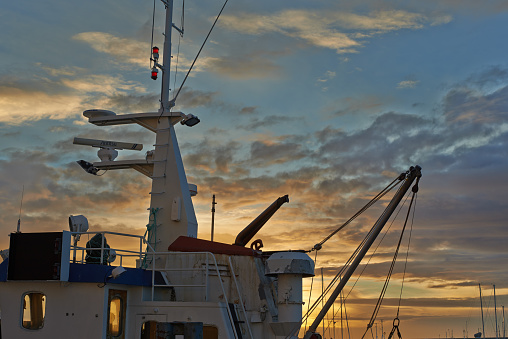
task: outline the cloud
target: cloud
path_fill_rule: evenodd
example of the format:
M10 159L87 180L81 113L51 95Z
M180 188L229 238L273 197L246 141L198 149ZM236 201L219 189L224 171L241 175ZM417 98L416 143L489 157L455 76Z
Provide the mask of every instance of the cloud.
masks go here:
M4 86L0 85L0 121L13 125L18 125L26 121L32 121L44 118L57 119L63 119L73 115L80 111L80 105L82 98L80 95L59 93L52 94L39 90L29 90L22 88L11 86Z
M369 114L378 113L382 106L387 103L385 98L374 96L364 96L360 97L346 97L334 102L325 109L325 111L332 111L334 116L342 116L350 114L363 113L363 114L367 113Z
M411 80L406 80L398 83L397 88L400 89L411 88L415 88L419 81Z
M240 111L239 113L243 115L244 114L248 115L256 113L257 107L258 106L251 106L247 107L243 107Z
M131 113L142 112L153 112L158 110L158 100L161 96L157 94L137 94L115 93L105 98L104 103L104 107L114 107L116 112L127 112Z
M84 42L90 45L94 50L111 55L120 63L128 63L136 65L140 67L147 67L150 55L146 52L151 50L148 42L142 42L131 39L117 37L111 34L102 32L84 32L75 35L72 39Z
M281 75L281 67L275 63L273 56L280 53L270 53L266 51L261 52L256 51L249 53L243 53L239 55L229 56L223 56L220 58L209 59L206 65L209 70L221 76L226 76L230 78L239 80L244 79L260 79L278 77Z
M183 88L179 95L177 99L177 104L187 108L193 108L201 106L207 106L211 105L214 101L215 97L220 93L218 92L206 92L198 90L193 90L187 87L183 87Z
M311 45L334 50L339 54L356 52L363 44L362 40L373 35L403 29L421 29L427 24L437 25L447 23L452 19L448 16L427 17L422 14L408 12L401 10L391 10L375 11L365 15L335 11L286 10L270 15L255 15L242 13L235 16L231 15L223 15L220 24L228 29L246 34L257 35L272 33L277 33L301 40Z
M252 131L263 127L267 127L285 123L287 120L287 118L282 116L263 116L265 117L253 116L246 124L245 122L238 125L236 128L246 130Z
M444 103L445 116L448 122L453 123L468 123L477 124L482 123L497 124L501 124L505 121L505 117L508 112L508 86L499 89L492 93L485 95L482 93L469 88L460 88L451 90L445 98Z
M260 167L266 167L275 164L280 164L300 159L306 156L301 145L293 142L284 142L280 143L267 141L256 141L251 144L250 155L250 162L253 166Z
M60 81L67 87L82 93L98 93L108 95L114 95L121 91L133 91L142 93L146 91L144 87L138 83L131 81L124 81L120 76L100 75L89 75L75 79L67 79L65 78Z

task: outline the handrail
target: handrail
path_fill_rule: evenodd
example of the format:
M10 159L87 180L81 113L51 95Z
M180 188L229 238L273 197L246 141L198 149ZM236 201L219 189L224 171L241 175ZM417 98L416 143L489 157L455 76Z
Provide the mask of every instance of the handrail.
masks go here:
M73 252L73 257L72 261L76 263L76 252L81 250L81 259L80 261L82 264L85 256L84 253L85 250L101 250L100 261L101 265L105 257L104 250L115 250L116 255L120 257L120 265L124 264L123 263L123 257L137 257L141 259L143 252L143 244L146 242L143 236L124 233L115 232L107 231L102 231L98 232L70 232L72 236L91 235L102 234L101 241L101 247L86 247L78 246L76 240L72 246L71 244L71 249ZM135 238L139 239L139 251L130 250L113 247L105 247L105 234L111 235L115 235L125 237Z
M229 264L232 276L234 280L239 298L240 302L241 308L244 314L245 322L247 326L250 336L251 339L254 339L250 326L250 323L244 306L243 299L241 295L241 293L236 277L231 259L231 257L229 257Z
M232 326L232 331L236 339L239 339L235 329L234 328L234 320L231 311L229 307L229 303L220 272L218 266L217 261L214 254L210 252L153 252L145 254L152 256L152 263L151 267L152 275L152 293L151 298L154 302L154 290L155 286L180 287L179 285L155 285L155 271L163 272L166 271L173 271L178 269L155 268L155 256L158 255L162 256L181 255L190 255L197 254L206 255L205 283L202 287L206 287L205 290L205 301L208 301L208 295L209 277L210 277L208 273L209 269L209 263L210 258L217 274L217 279L219 282L222 293L226 304L226 308L228 315L230 321ZM184 285L184 287L198 287L198 285ZM203 270L201 269L195 269L198 270Z
M116 255L120 257L120 265L123 265L123 257L138 257L141 263L143 256L151 257L151 267L145 268L151 271L152 275L151 294L151 300L154 301L155 291L155 287L196 287L205 288L205 301L209 301L209 293L208 289L210 282L210 265L212 265L217 275L217 280L219 283L226 306L226 310L232 327L232 331L236 339L239 339L234 326L234 321L232 311L229 306L227 295L217 261L214 254L210 252L155 252L152 246L146 240L143 236L116 232L104 231L99 232L71 232L72 236L92 234L90 235L102 234L102 243L100 248L95 247L93 248L78 246L76 241L70 248L74 253L74 259L69 259L75 262L77 250L82 252L80 262L84 261L85 255L84 251L90 249L101 251L101 257L100 262L102 264L105 250L114 250ZM205 284L171 284L161 285L155 283L155 272L196 271L196 270L205 271ZM177 255L195 255L197 254L205 255L205 268L166 268L156 267L155 262L156 256L166 257ZM140 239L140 251L115 248L117 247L105 247L105 235L107 234ZM237 289L241 304L241 308L247 323L248 330L251 338L253 337L246 311L243 305L243 302L230 257L229 258L229 268ZM143 244L146 244L146 251L143 251Z

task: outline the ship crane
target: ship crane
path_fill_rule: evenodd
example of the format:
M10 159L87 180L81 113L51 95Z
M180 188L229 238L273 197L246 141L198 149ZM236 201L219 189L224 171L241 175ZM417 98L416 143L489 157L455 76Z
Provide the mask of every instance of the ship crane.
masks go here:
M387 207L372 228L370 233L364 242L360 246L356 256L345 273L326 303L321 310L305 334L304 339L320 339L321 337L316 331L319 325L353 274L381 231L400 202L415 180L416 180L416 184L412 190L417 190L417 186L421 176L421 166L412 166L404 175L404 181L402 185L396 193Z

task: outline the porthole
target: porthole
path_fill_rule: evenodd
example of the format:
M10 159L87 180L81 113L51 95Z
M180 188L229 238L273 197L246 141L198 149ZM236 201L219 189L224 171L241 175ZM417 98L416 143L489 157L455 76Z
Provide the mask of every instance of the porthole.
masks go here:
M37 292L28 292L23 295L22 302L22 307L21 324L23 328L31 330L36 330L41 329L44 325L45 312L46 302L46 297L43 293Z

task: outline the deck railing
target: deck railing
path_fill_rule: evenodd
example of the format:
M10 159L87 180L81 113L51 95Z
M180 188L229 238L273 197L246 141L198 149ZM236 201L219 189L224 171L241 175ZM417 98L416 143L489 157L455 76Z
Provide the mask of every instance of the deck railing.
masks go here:
M96 263L112 263L119 257L119 266L132 267L137 267L136 260L142 260L144 254L143 245L146 244L144 237L142 236L116 232L102 231L104 232L70 232L74 240L71 246L72 258L72 262L77 263L85 263L87 259L87 253L89 258L92 251L100 251L100 255L93 258L98 262ZM101 235L101 243L100 247L87 245L83 246L78 246L78 240L85 241L83 238L87 236L87 243L94 236L99 234ZM110 245L118 241L119 237L124 244L126 240L130 240L129 249L122 248ZM125 263L124 258L135 259L131 262ZM106 235L113 236L106 240ZM116 240L112 242L112 238Z
M204 289L204 301L210 301L209 289L211 282L211 277L218 282L231 324L234 324L233 316L230 309L222 274L214 254L210 252L155 252L143 236L114 232L105 231L101 232L70 232L75 241L71 245L72 258L71 262L86 263L92 251L100 252L100 256L94 258L96 264L110 264L119 258L115 265L130 267L143 268L150 271L152 276L151 293L151 301L155 301L156 288ZM252 339L252 333L242 298L239 284L236 279L232 261L230 257L225 267L230 273L232 282L240 299L240 307L246 322L248 333ZM177 267L167 267L168 262L175 263L170 258L177 255L180 259L195 256L195 260L202 261L201 267L195 267L196 262L192 261L193 265ZM78 246L78 240L88 235L87 240L101 233L101 246ZM196 283L197 278L186 279L173 283L172 280L176 281L175 277L180 277L193 272L202 272L203 281ZM119 240L111 241L118 236L123 244L127 240L131 240L130 249L124 249L114 245ZM156 277L158 271L164 279L164 284L158 283ZM236 338L238 338L235 330L233 330ZM142 249L146 245L146 252Z

